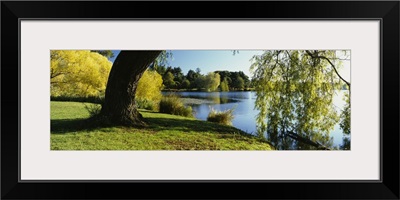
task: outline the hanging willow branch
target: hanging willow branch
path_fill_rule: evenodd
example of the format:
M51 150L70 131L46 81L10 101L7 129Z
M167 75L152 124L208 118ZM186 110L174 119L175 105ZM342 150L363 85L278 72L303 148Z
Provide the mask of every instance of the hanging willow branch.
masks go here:
M345 82L350 89L350 83L343 78L338 72L335 66L331 61L331 60L324 56L320 56L320 55L313 54L308 50L306 50L307 54L313 58L317 58L324 59L330 63L330 64L333 68L335 72L341 80Z

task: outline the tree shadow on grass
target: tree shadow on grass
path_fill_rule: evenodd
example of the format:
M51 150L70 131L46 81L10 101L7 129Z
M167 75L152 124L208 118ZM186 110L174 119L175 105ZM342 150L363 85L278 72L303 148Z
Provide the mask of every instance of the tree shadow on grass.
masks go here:
M226 134L238 134L249 137L254 137L254 136L234 127L230 126L213 123L205 121L197 120L171 118L145 118L145 120L148 125L144 127L135 127L137 128L150 130L155 131L163 131L167 130L174 131L191 132L189 131L198 132L214 132ZM85 131L89 131L100 128L109 127L121 127L119 126L113 126L101 123L98 121L94 121L93 118L79 118L75 119L59 119L51 120L51 134L63 134L77 132L85 130ZM151 112L149 111L140 111L143 112Z
M241 134L246 135L250 135L245 132L230 126L221 125L212 123L205 121L195 120L183 119L153 118L145 118L145 122L149 125L145 127L139 127L145 129L150 129L156 131L162 131L166 130L187 132L191 131L198 132L207 132L230 133ZM81 118L76 119L61 119L51 120L51 134L62 134L74 132L78 132L84 130L92 130L97 128L101 128L108 127L107 125L101 125L92 123L90 117L89 119Z
M94 130L99 128L114 127L108 123L105 123L100 119L96 117L92 117L90 118L86 118L66 119L59 119L51 120L51 124L50 131L51 129L51 134L63 134L82 131L89 131Z
M51 126L50 124L51 133L54 134L62 134L79 131L84 130L89 128L87 125L87 123L88 119L84 119L80 118L78 119L61 119L51 120Z

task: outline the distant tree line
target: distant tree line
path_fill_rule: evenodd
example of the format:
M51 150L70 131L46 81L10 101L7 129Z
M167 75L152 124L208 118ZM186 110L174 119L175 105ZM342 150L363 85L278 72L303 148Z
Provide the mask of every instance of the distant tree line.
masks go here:
M221 91L244 90L251 88L251 82L248 76L241 71L236 72L224 71L216 71L205 74L201 74L201 70L198 68L195 70L189 70L185 76L180 67L173 67L157 66L156 71L162 76L164 87L164 89L175 89L192 90L215 91Z

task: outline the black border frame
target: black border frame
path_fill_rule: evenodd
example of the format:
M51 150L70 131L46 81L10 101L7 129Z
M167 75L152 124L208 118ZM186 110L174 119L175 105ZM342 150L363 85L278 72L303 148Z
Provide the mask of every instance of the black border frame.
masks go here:
M1 58L1 111L1 199L64 199L137 198L178 198L245 198L292 199L296 198L319 199L399 199L399 12L400 3L396 1L356 1L350 2L334 1L286 1L282 2L268 1L242 2L237 1L203 2L147 2L125 1L116 2L96 1L87 2L23 1L1 1L1 41L2 45ZM21 19L60 19L64 20L97 19L110 19L114 20L135 19L167 19L178 20L216 20L220 19L259 20L283 20L287 19L328 20L355 20L377 19L381 21L381 72L380 99L381 115L380 119L381 129L381 181L330 182L318 181L162 181L120 182L73 181L35 182L19 181L19 139L20 89L19 56L20 52L19 27ZM146 187L158 190L166 189L166 192L147 193ZM18 84L14 84L16 79L8 74L18 74ZM18 133L14 130L18 125Z

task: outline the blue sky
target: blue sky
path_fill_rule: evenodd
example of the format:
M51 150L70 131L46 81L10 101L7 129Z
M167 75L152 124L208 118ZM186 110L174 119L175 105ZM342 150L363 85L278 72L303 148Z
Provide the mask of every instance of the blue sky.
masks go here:
M253 55L260 54L263 52L261 51L255 51L241 50L233 56L233 51L227 50L172 50L172 56L169 60L168 66L176 67L180 67L185 75L190 69L195 70L196 68L200 68L202 74L219 70L238 71L242 71L251 78L251 75L249 71L251 63L250 60ZM110 60L113 62L120 51L113 51L115 56L115 57Z
M206 73L220 70L237 71L242 71L251 78L251 74L249 70L251 64L250 60L254 55L258 55L262 53L262 51L241 50L233 56L232 50L172 50L172 56L169 60L168 66L176 67L180 67L185 75L190 69L195 70L196 68L200 68L202 74L206 74ZM350 81L350 61L343 61L344 66L338 71L344 79ZM113 62L119 53L120 51L113 50L115 57L109 60Z

